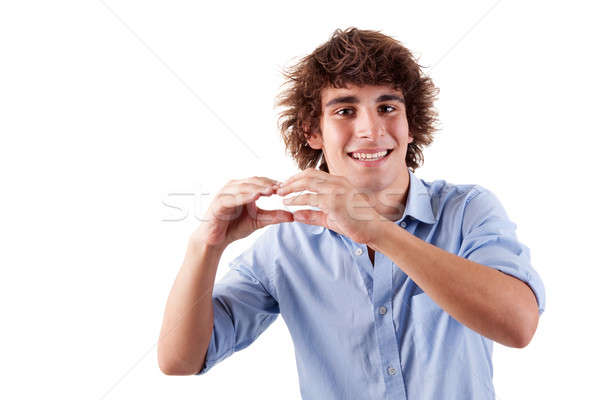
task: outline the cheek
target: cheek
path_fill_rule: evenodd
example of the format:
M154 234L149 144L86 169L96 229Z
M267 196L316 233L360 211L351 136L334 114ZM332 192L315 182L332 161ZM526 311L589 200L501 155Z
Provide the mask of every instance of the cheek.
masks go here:
M323 128L324 145L328 152L332 153L334 151L342 150L346 148L348 142L352 136L352 130L348 123L344 123L340 121L333 121L327 124L323 124Z
M324 126L325 130L329 131L330 137L342 135L344 132L351 131L352 125L350 122L341 120L329 120Z
M386 123L386 131L392 134L398 141L402 142L406 142L410 140L409 131L408 125L406 120L391 120Z
M340 138L338 137L334 139L331 139L325 143L326 152L327 152L330 157L339 157L340 152L342 152L345 148L345 144L344 142L339 140Z

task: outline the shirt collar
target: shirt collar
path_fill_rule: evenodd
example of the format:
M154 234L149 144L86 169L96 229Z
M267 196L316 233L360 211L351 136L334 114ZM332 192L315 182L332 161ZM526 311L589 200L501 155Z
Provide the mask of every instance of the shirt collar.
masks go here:
M424 184L422 180L418 177L409 169L409 190L407 198L407 203L402 217L394 222L398 224L405 220L406 216L409 215L422 223L432 224L436 222L431 205L431 197L427 188ZM321 226L307 225L307 226L312 233L317 235L324 232L325 228Z
M394 222L398 223L405 220L406 216L408 215L420 221L428 224L432 224L436 222L431 205L431 198L428 190L420 178L418 178L409 168L409 190L407 198L407 203L402 218Z

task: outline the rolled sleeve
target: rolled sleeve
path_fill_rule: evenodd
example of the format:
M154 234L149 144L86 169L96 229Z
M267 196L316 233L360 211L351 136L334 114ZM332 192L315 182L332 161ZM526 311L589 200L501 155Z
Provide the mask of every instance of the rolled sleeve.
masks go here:
M509 219L504 208L498 199L491 191L479 186L466 201L462 230L463 237L458 255L469 260L491 267L525 282L534 292L538 305L539 314L541 315L545 309L545 290L541 278L531 265L529 248L517 240L516 232L516 224Z
M241 263L244 258L243 254L230 263L230 269L213 287L213 330L203 367L196 375L203 375L215 365L235 352L243 349L252 343L268 326L274 322L279 314L279 304L256 276L251 268Z

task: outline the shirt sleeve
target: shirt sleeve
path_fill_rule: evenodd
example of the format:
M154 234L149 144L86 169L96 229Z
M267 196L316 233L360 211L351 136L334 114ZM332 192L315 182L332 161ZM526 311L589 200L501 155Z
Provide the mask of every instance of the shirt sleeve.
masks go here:
M525 282L532 289L537 301L540 316L545 309L545 289L541 278L531 265L530 256L530 248L518 241L516 234L516 224L509 219L504 208L496 196L490 191L477 185L478 190L467 200L464 213L462 231L463 237L458 255L469 260L491 267Z
M249 249L229 264L230 270L214 285L212 298L214 315L214 325L204 365L196 375L203 375L215 365L235 352L243 349L248 346L270 325L275 321L279 314L279 304L266 287L269 287L265 277L256 265L252 265L249 261L256 260L254 249Z

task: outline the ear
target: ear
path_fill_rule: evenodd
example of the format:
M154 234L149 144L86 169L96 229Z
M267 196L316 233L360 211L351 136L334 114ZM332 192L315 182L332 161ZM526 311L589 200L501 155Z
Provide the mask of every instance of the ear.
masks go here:
M320 132L316 129L317 130L313 130L310 134L305 134L308 143L311 148L316 150L318 149L322 149L323 145L322 136Z
M410 132L409 133L409 138L408 143L412 143L414 139L414 138Z

